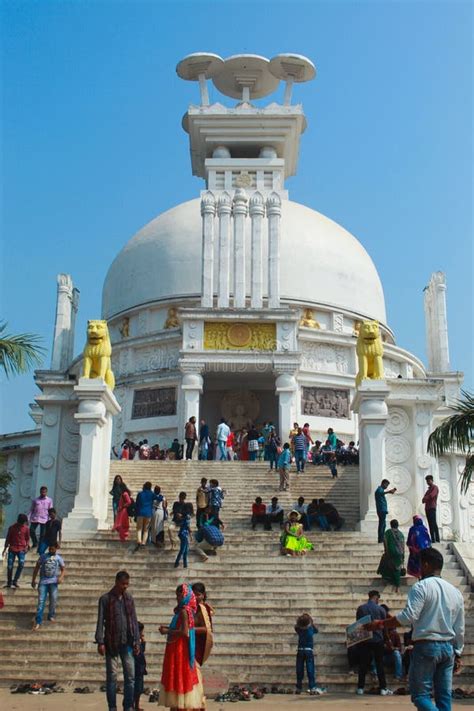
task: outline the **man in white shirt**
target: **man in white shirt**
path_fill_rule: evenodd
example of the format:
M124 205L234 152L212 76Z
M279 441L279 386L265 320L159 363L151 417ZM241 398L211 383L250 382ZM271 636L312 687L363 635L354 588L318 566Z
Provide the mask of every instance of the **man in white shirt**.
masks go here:
M410 663L409 684L412 702L419 711L451 711L452 676L461 666L460 656L464 645L464 601L461 592L455 587L440 577L444 561L440 552L433 548L428 548L420 552L422 579L414 585L409 592L405 609L395 616L382 621L374 621L368 627L369 629L388 628L413 625L412 637L413 649ZM434 693L435 705L430 699Z
M273 497L270 504L266 508L266 512L264 528L266 530L272 530L272 523L279 523L281 529L283 526L283 522L284 512L282 507L278 502L278 497Z
M230 433L230 429L226 422L224 418L222 418L220 423L217 428L216 436L218 444L220 455L220 461L228 461L227 454L227 439Z
M307 512L308 505L305 504L305 500L303 496L300 496L295 504L293 504L293 509L291 510L296 510L301 516L300 520L303 526L304 530L309 530Z

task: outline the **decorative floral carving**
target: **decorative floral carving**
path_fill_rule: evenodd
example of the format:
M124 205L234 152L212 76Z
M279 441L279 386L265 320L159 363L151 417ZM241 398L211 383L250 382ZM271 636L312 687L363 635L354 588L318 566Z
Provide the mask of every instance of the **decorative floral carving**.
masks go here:
M389 436L386 441L386 452L387 460L392 463L401 463L407 460L411 454L411 444L405 437L399 436Z
M433 462L432 458L428 455L424 454L422 454L417 457L417 464L420 469L424 469L425 470L431 468Z
M411 503L405 496L395 495L387 498L388 500L389 516L398 520L402 524L408 523L412 519L413 513L413 509Z
M451 507L449 504L441 502L439 507L440 515L440 521L443 526L451 524L453 520Z
M388 419L386 425L386 431L390 434L397 435L405 432L409 425L409 417L407 413L404 409L397 407L390 407L389 410Z
M42 456L40 460L40 464L41 468L46 469L51 469L54 465L55 461L55 457L50 454L46 454Z
M34 452L28 452L22 455L21 462L21 467L22 473L26 475L30 475L33 473L34 463Z
M412 484L412 477L410 473L406 467L399 465L395 465L389 467L387 471L387 477L389 480L391 485L395 486L397 489L397 493L401 494L406 492Z
M445 479L441 479L439 483L439 495L440 501L449 502L451 499L451 487L449 482Z

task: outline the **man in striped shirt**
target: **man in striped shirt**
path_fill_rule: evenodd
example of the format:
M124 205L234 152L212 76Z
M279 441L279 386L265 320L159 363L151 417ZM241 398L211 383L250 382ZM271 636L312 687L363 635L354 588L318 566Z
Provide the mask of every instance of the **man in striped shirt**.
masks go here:
M307 439L301 427L298 427L297 434L293 438L293 445L297 469L297 473L303 473L306 459L307 451Z

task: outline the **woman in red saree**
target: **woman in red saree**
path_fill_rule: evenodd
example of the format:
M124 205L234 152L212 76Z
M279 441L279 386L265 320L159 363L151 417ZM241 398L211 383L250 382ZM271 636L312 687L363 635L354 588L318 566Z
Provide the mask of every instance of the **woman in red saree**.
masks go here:
M184 583L176 588L177 606L174 611L174 616L169 626L159 626L159 632L168 636L164 656L159 698L160 704L175 711L205 711L205 700L199 664L195 661L195 628L194 615L197 609L196 598L190 586Z
M129 534L129 520L128 507L132 502L130 492L124 483L122 485L123 489L118 506L118 512L112 530L117 531L121 541L126 541Z
M192 589L195 595L197 604L197 609L194 616L195 622L196 646L195 653L195 657L198 663L201 667L207 660L210 655L213 644L213 630L212 617L214 613L213 609L206 601L206 589L203 583L198 582L192 585Z

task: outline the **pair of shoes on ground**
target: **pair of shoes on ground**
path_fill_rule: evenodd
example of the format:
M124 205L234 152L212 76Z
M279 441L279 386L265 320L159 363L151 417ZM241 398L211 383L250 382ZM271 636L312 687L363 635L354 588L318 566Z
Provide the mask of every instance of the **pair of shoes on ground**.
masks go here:
M387 688L383 689L380 689L380 695L383 696L388 696L393 695L393 691ZM361 688L357 688L356 693L358 695L363 695L365 690Z

